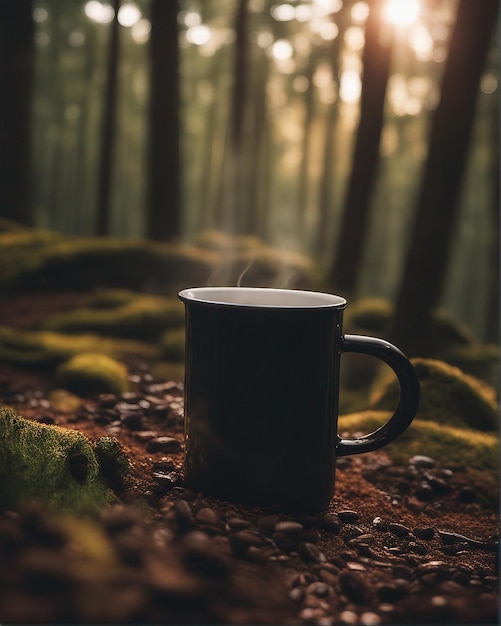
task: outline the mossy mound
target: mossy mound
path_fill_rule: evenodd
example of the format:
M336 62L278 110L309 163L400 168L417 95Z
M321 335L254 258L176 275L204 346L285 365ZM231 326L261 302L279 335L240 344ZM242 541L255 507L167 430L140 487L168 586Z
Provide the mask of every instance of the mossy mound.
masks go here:
M120 290L116 295L112 290L108 297L98 296L96 300L90 300L90 306L54 315L42 322L41 327L47 330L74 333L91 332L108 336L130 338L149 341L155 340L168 328L184 326L184 308L179 299L145 294L134 294ZM110 305L106 306L107 301Z
M475 484L490 502L495 502L498 496L499 442L497 434L455 427L439 421L435 422L419 419L415 419L407 431L394 442L383 449L396 463L404 463L414 455L424 455L434 458L444 467L468 471L475 479ZM339 432L360 433L369 433L381 426L389 419L391 413L384 411L365 411L339 417Z
M88 237L84 238L66 236L37 229L10 230L0 235L0 289L4 291L89 291L99 287L123 288L146 292L175 295L179 290L188 286L221 285L235 285L241 280L246 285L285 287L312 287L313 265L310 259L294 252L271 247L254 238L232 236L219 233L219 243L208 244L209 237L200 236L198 245L155 242L139 239L127 239ZM218 238L213 234L213 241Z
M103 354L84 353L74 356L56 369L55 376L56 383L61 387L84 397L101 393L110 393L119 394L127 391L129 387L127 375L127 368L121 363Z
M13 410L2 408L0 412L0 509L20 510L34 501L41 501L51 511L76 514L97 512L104 507L118 500L111 486L123 485L129 469L129 461L115 440L110 438L103 438L94 445L81 433L77 431L31 421L18 416Z
M157 357L157 348L149 344L132 340L107 338L97 336L93 334L79 335L69 335L48 331L34 331L15 329L11 327L0 326L0 360L6 362L24 366L42 366L53 367L77 354L87 352L103 354L119 359L126 356L136 356L147 359Z
M417 418L435 423L484 431L495 431L498 427L498 405L495 399L495 391L484 383L464 373L459 369L440 361L432 359L411 359L421 385L421 398ZM392 410L396 407L399 397L399 386L393 373L377 385L372 398L372 408L379 410Z
M483 381L495 389L498 389L500 377L500 353L499 346L493 344L471 343L473 344L455 346L443 353L443 360L469 374Z

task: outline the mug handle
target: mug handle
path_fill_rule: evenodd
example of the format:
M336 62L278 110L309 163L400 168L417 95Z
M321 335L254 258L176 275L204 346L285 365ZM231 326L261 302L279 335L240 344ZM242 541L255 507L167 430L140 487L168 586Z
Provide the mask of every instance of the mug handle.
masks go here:
M353 352L367 354L380 359L390 366L396 375L400 385L400 399L396 409L388 422L371 433L356 439L343 439L338 436L336 452L337 456L344 456L374 451L390 443L405 431L411 423L418 409L420 394L419 382L414 369L408 358L394 345L382 339L359 335L348 335L341 336L341 353Z

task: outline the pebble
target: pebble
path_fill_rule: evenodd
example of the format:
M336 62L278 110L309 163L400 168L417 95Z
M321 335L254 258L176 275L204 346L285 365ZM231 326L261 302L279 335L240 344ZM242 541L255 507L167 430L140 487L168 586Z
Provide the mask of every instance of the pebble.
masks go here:
M121 423L131 430L141 430L143 427L143 416L141 412L137 411L130 411L123 413L120 417Z
M180 442L176 439L172 437L164 436L159 437L150 438L146 445L146 451L153 453L159 452L166 453L177 453L181 451L181 446Z
M436 465L436 461L432 458L424 455L415 455L409 459L408 463L415 466L427 468L432 468Z
M461 502L465 504L469 504L477 500L477 490L472 487L466 486L459 491L458 498Z
M178 473L173 471L167 472L161 470L157 470L152 472L152 476L158 486L166 493L172 490L180 481L180 477Z
M378 516L373 519L372 524L375 529L382 532L386 532L388 529L388 523L385 521L379 516Z

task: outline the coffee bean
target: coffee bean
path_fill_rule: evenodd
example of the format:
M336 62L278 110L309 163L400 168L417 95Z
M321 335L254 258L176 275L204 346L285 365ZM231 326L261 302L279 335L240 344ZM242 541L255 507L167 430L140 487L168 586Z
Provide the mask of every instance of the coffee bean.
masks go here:
M424 555L428 553L428 549L425 545L411 541L407 544L411 552L416 553L414 554Z
M226 523L227 523L228 527L233 530L241 530L248 529L251 525L249 521L242 518L233 517L229 519L228 519Z
M182 531L185 531L190 528L194 525L195 521L191 508L187 501L179 499L174 502L173 509L178 528Z
M298 603L302 601L305 595L305 591L303 587L298 586L294 588L289 592L289 596L291 600Z
M409 592L409 588L404 585L400 585L393 583L383 583L376 586L378 596L381 601L386 602L396 602L407 596Z
M431 540L434 536L435 532L433 528L431 527L417 527L413 529L412 530L412 534L416 537L423 540Z
M423 502L429 502L433 497L433 490L430 485L426 482L422 482L415 491L415 494L418 499Z
M325 514L318 519L318 526L322 529L327 531L333 534L339 534L340 530L340 524L338 516L334 514Z
M398 523L390 523L388 526L389 531L395 535L399 537L405 537L410 534L410 529L406 526L402 524Z
M160 459L156 460L152 463L152 468L155 472L157 470L166 471L170 471L175 469L175 466L173 462L165 458Z
M340 590L348 599L356 604L365 605L369 604L372 600L374 596L373 590L365 578L364 575L359 572L345 570L340 573L338 581Z
M275 524L274 529L275 532L281 532L287 535L297 535L303 530L303 526L297 522L285 520L286 521L280 521Z
M142 413L135 411L129 411L121 415L120 419L121 423L131 430L141 430L143 426L142 422L143 418Z
M155 482L160 488L160 494L170 492L180 481L180 477L178 473L174 472L166 472L159 470L152 472L152 476Z
M172 437L164 436L156 437L149 440L146 445L146 451L153 453L157 452L168 453L177 453L181 451L181 446L180 442L176 439Z
M318 597L325 597L329 595L330 589L328 585L324 582L317 581L310 584L306 589L307 593L313 594Z
M318 563L325 562L326 560L325 554L318 549L315 545L307 542L301 543L298 547L298 551L301 558L306 562L314 562Z
M351 610L343 610L339 615L339 617L341 624L345 624L349 626L355 625L360 623L359 617L357 613Z
M343 523L354 523L358 521L359 520L359 516L358 512L351 510L343 510L337 512L339 520Z
M195 517L198 522L208 525L222 527L222 521L220 517L216 511L209 507L203 507L195 513Z
M378 626L382 623L382 618L377 614L371 611L361 613L360 619L360 623L364 626Z

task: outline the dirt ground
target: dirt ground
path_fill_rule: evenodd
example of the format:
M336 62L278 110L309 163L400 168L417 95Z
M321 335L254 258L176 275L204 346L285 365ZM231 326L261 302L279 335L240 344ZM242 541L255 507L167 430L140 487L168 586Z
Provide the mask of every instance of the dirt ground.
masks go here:
M22 417L80 430L93 441L106 434L116 437L131 461L131 478L120 495L121 501L93 522L108 544L111 558L81 553L68 536L63 523L35 505L22 513L0 512L0 589L0 623L166 623L315 624L323 625L348 624L498 624L498 514L481 501L466 474L443 466L438 458L413 457L403 465L394 465L383 451L338 460L335 494L328 512L318 516L295 515L273 508L263 509L220 501L184 488L182 480L183 448L183 393L181 380L155 380L147 363L130 363L129 375L134 391L116 397L110 394L84 399L77 409L64 413L46 398L53 381L47 374L0 363L0 405L13 407ZM15 307L0 303L0 323L25 326L47 307L45 298L36 301L29 297L16 299ZM75 300L60 296L57 309L74 306Z

